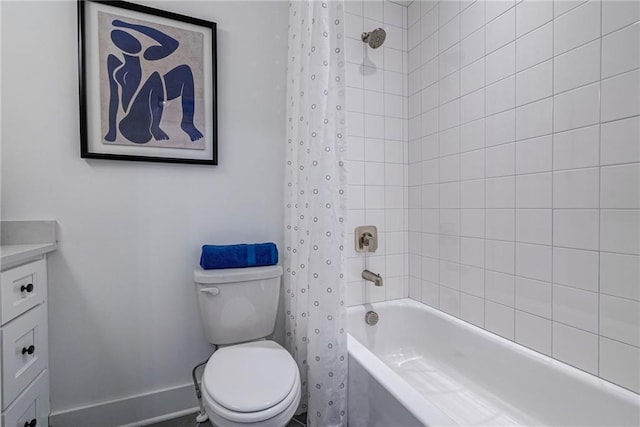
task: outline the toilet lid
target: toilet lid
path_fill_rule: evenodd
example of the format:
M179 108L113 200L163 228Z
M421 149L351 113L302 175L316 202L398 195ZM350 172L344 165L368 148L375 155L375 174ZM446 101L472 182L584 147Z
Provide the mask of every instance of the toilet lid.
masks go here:
M221 348L213 354L207 363L203 377L203 381L212 399L222 406L232 411L239 412L257 412L273 407L287 397L294 386L297 372L297 365L289 353L277 343L268 340L247 343Z

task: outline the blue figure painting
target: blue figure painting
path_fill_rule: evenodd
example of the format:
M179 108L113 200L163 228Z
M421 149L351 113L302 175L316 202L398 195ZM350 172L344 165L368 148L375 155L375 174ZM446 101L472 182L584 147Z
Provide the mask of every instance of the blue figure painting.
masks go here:
M113 143L120 136L130 143L143 144L155 141L160 142L168 142L173 136L166 126L163 131L163 113L169 101L175 100L180 102L181 117L179 121L180 132L188 138L188 142L195 142L203 138L203 133L194 125L195 103L194 76L190 64L170 61L169 65L158 66L161 62L169 60L179 47L180 42L161 30L145 25L125 21L121 19L111 19L110 39L114 47L106 58L106 68L108 84L107 130L103 140Z

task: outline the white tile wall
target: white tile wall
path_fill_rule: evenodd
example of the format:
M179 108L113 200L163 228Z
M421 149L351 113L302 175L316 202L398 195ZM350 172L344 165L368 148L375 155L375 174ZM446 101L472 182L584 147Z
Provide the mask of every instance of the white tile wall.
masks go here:
M547 355L551 355L551 345L552 321L521 311L516 311L515 328L515 341L525 346Z
M409 292L408 231L408 164L409 147L407 141L407 134L420 135L422 128L420 116L421 112L419 92L409 103L407 79L410 74L419 83L421 78L419 50L408 62L408 47L415 47L421 40L420 28L413 24L411 33L407 32L407 7L388 1L349 1L345 2L346 50L346 73L348 121L348 207L346 244L347 256L347 303L351 305L407 297ZM356 225L376 225L379 233L379 247L376 253L365 255L355 253L353 232ZM370 31L379 27L385 28L387 35L384 46L373 50L361 41L360 36L363 31ZM366 267L384 277L384 286L379 288L361 280L361 273ZM452 85L450 99L460 96ZM414 118L409 127L408 118ZM435 79L439 71L436 67Z
M556 56L553 61L554 71L553 70L554 88L557 94L572 89L600 80L600 51L601 47L600 38L594 41L561 55Z
M349 192L348 230L365 223L377 225L381 234L380 251L366 257L353 252L353 234L347 235L347 303L354 304L409 296L500 335L637 392L640 388L640 143L640 6L634 1L481 1L460 3L454 0L439 3L414 1L407 8L391 2L346 1ZM384 46L375 52L360 42L360 32L383 26L388 36ZM385 287L375 288L359 279L362 268L369 268L385 276Z
M603 378L633 390L638 390L640 387L640 369L637 362L640 358L640 350L638 347L625 344L615 340L601 337L599 350L600 352L599 371L599 375Z
M410 296L488 330L640 393L640 130L640 2L615 0L563 1L522 0L461 2L449 0L435 4L413 1L407 9L407 85L404 89L408 144L403 185L407 185L407 237L409 288ZM360 88L367 89L367 77L357 76L351 93ZM355 160L360 162L361 142L356 139ZM373 183L365 167L362 187Z
M598 342L599 340L598 335L554 321L552 329L552 356L561 361L565 362L590 373L594 374L598 374Z
M567 131L554 134L553 139L553 166L554 170L576 169L577 168L598 166L600 140L599 133L600 125L596 125Z
M608 34L635 22L640 21L640 3L632 1L622 1L604 1L602 5L602 27L603 35Z

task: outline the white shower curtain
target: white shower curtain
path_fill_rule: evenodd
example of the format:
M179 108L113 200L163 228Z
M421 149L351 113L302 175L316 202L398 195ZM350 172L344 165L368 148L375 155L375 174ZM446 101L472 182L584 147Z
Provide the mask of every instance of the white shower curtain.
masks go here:
M286 321L286 343L300 369L303 391L299 412L308 412L307 421L309 426L347 426L347 360L344 295L344 232L346 217L345 195L346 179L344 167L346 110L345 105L344 11L342 1L320 1L308 0L290 2L287 107L288 112L285 188L285 228L284 277Z

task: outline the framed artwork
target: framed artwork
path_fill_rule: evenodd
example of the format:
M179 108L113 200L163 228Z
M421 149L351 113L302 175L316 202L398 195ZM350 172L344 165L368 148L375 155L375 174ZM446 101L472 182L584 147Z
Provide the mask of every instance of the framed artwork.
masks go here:
M216 23L122 1L78 0L78 9L81 157L87 158L217 165L216 77Z

